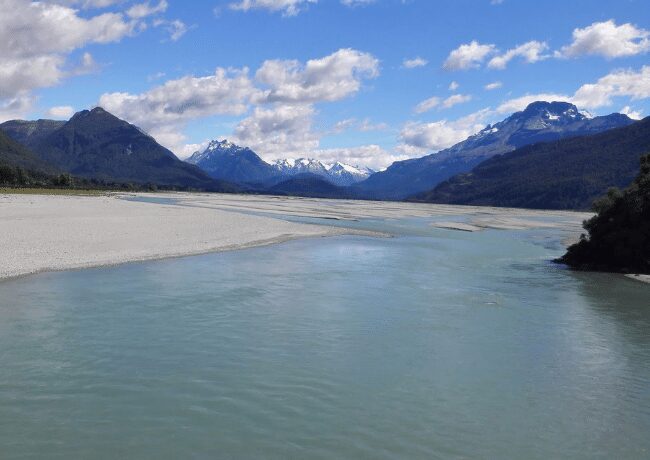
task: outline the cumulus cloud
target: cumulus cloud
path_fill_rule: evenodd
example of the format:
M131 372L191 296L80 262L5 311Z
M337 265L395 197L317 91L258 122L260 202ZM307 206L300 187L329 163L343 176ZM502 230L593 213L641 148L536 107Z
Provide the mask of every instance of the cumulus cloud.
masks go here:
M491 91L503 87L502 82L498 81L496 81L485 85L484 88L486 90Z
M547 102L558 101L571 102L571 97L565 95L553 93L537 93L535 94L528 94L508 100L500 104L495 110L496 114L504 115L523 110L531 103L538 101L549 101Z
M341 100L360 91L363 81L379 75L379 63L372 55L349 49L342 49L320 59L313 59L306 62L273 60L265 61L252 78L247 69L229 69L217 68L214 74L205 77L187 76L169 81L140 94L110 93L100 96L99 105L147 130L163 144L181 156L189 150L183 146L186 139L182 132L189 121L216 115L247 116L238 123L233 132L233 140L250 147L267 158L280 154L306 156L317 149L322 134L313 129L313 120L316 113L315 104ZM358 130L377 129L375 125L366 120L359 122L355 121Z
M438 107L443 109L447 109L459 104L467 102L472 99L471 95L455 94L450 96L443 100L437 97L432 97L421 102L414 108L414 112L419 114L427 112L434 108Z
M136 4L127 10L126 13L129 17L136 19L140 19L149 16L165 12L168 7L168 2L165 0L161 0L157 5L152 5L148 2Z
M212 75L201 77L188 76L168 81L141 94L133 94L121 92L103 94L99 100L99 105L111 112L141 127L149 132L167 147L177 149L186 138L180 132L187 122L194 119L214 115L242 115L247 111L250 100L258 91L253 84L246 69L229 69L217 68Z
M304 105L293 106L289 105L280 105L268 109L256 107L251 115L240 122L234 130L234 140L239 144L248 146L260 154L266 159L274 158L304 156L309 152L315 151L319 144L319 135L312 130L313 115L315 111L312 106Z
M13 97L5 99L0 99L0 122L12 119L23 118L31 108L34 102L33 97L28 94L21 94Z
M449 91L456 91L459 87L460 86L456 81L452 81L449 85L448 88Z
M0 58L3 64L0 70L0 107L15 107L2 112L6 114L16 114L16 101L23 101L19 106L26 110L30 110L26 104L34 100L31 93L34 89L56 85L66 77L88 72L96 67L91 55L87 53L83 55L81 64L74 66L68 62L68 54L89 44L103 44L117 42L123 38L134 34L139 26L139 22L119 13L105 13L88 17L81 17L77 11L69 6L46 2L35 2L20 0L0 0ZM96 2L77 2L87 6L101 6Z
M629 23L617 26L614 20L602 22L596 22L585 28L576 28L573 32L573 42L569 45L563 47L560 51L556 52L556 56L569 58L587 55L599 55L608 58L616 58L637 55L650 51L650 31L639 28Z
M471 95L456 94L447 98L442 102L441 107L444 108L450 108L458 104L464 103L469 101L472 99Z
M180 39L190 29L183 21L179 20L166 20L158 19L153 22L154 27L162 27L168 32L169 36L169 40L174 41L174 42Z
M314 156L318 158L325 163L334 163L338 161L348 164L358 166L367 166L379 171L387 167L395 161L407 159L408 155L398 154L386 150L378 145L374 144L366 145L351 147L324 149L320 149L313 152Z
M349 118L335 123L331 130L332 133L338 134L346 131L355 130L362 132L380 131L388 129L389 126L385 123L374 123L368 118L361 120L354 118Z
M463 140L481 130L485 125L484 120L489 114L489 110L485 109L453 121L443 120L425 123L419 122L409 122L402 129L399 136L401 143L396 150L410 157L420 155L429 152L435 152L451 146Z
M295 16L308 4L317 3L317 0L242 0L236 3L232 3L228 6L233 10L246 11L257 9L262 9L274 12L282 12L283 15L288 16Z
M342 49L330 55L320 59L309 60L304 66L294 60L272 60L264 62L255 75L256 80L268 88L261 96L258 102L311 103L322 101L333 101L340 100L360 90L362 79L375 78L379 73L379 61L372 55L351 49Z
M451 121L445 119L428 123L412 122L405 124L400 133L400 142L396 151L411 157L441 150L463 140L482 129L486 123L502 120L505 116L524 109L532 102L541 101L563 101L573 103L581 109L595 109L612 106L616 98L628 98L632 100L641 100L650 98L650 66L643 66L640 70L625 69L612 72L602 77L595 82L582 85L571 95L556 93L531 93L504 101L495 108L485 108L460 119ZM619 111L635 119L642 117L642 112L627 105Z
M413 109L415 113L421 114L427 112L436 107L440 105L440 98L434 96L425 100L421 102Z
M650 97L650 66L647 65L642 67L639 71L628 69L617 70L601 78L594 83L582 85L576 92L571 100L577 105L586 108L597 108L605 106L609 106L613 104L613 99L617 97L627 97L633 100L638 100L645 99Z
M479 67L482 62L490 55L496 51L495 45L491 44L481 44L477 41L473 41L468 44L464 44L452 51L450 53L443 65L444 69L452 71L459 70L464 70Z
M644 112L641 110L635 110L633 109L629 106L624 106L619 112L626 115L632 119L637 120L639 120L643 118L642 113Z
M56 106L50 108L46 113L46 117L50 118L67 120L72 117L75 112L74 108L70 106Z
M502 54L494 57L489 61L488 66L489 68L498 69L505 69L509 62L516 57L521 57L527 63L534 63L549 57L543 54L548 49L548 45L544 42L534 41L530 41L509 50Z
M428 63L428 61L420 57L414 57L416 58L409 59L405 59L403 62L402 66L407 69L411 69L426 66Z

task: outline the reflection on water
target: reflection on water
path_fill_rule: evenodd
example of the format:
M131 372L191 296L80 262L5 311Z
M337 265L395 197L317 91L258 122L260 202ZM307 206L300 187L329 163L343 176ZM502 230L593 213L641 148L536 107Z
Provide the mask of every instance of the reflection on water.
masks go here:
M263 248L101 269L46 274L0 283L0 440L3 458L29 456L103 458L128 457L353 458L644 458L650 451L650 311L650 287L615 275L572 273L547 262L562 250L553 231L487 231L473 234L434 229L409 221L358 224L379 229L408 227L399 238L384 239L349 237L294 242Z

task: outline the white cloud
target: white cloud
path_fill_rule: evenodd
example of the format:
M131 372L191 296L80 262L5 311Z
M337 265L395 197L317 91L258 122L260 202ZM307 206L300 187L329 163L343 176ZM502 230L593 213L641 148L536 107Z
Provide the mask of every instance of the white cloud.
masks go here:
M456 81L452 81L449 86L448 89L450 91L456 91L459 87L460 86Z
M187 122L194 119L215 115L241 115L247 111L251 98L258 92L248 75L247 69L229 69L217 68L213 75L202 77L187 76L174 80L170 80L141 94L119 93L106 93L99 98L99 105L118 116L138 125L149 132L167 147L178 150L185 139L181 132Z
M416 58L409 59L405 59L402 64L404 68L409 69L411 69L426 66L428 63L428 61L420 57L414 57Z
M376 0L340 0L341 4L350 7L363 6L371 4L376 2Z
M408 156L414 156L423 154L429 152L435 152L451 146L463 140L481 130L485 125L484 121L490 112L486 109L474 113L454 121L442 120L428 123L412 122L406 124L400 132L400 139L401 143L396 150Z
M169 34L169 39L174 42L180 39L190 29L185 23L180 20L164 20L160 19L153 22L154 27L163 27Z
M257 107L250 116L241 121L234 130L234 139L236 143L250 147L265 159L307 156L319 146L319 135L312 131L312 122L315 111L312 106L304 105L280 105L269 109Z
M332 127L331 132L337 134L339 134L346 131L355 130L362 132L380 131L388 129L388 125L385 123L373 123L368 117L362 120L358 120L355 118L349 118L338 122Z
M337 160L347 164L358 166L367 166L377 170L384 169L395 161L403 160L408 158L408 156L390 152L375 144L341 148L321 149L313 152L313 156L325 163L335 163Z
M538 93L536 94L528 94L508 100L500 104L496 109L496 114L510 114L519 111L524 110L530 103L538 101L546 101L550 102L555 101L560 101L571 102L571 97L564 95L552 93Z
M30 93L36 89L55 85L67 77L94 70L96 66L90 54L85 53L80 64L76 66L68 62L68 55L73 51L91 44L103 44L116 42L135 33L139 25L138 21L128 19L121 13L107 13L86 17L80 16L77 10L70 7L49 2L34 2L22 0L2 0L0 7L0 59L2 63L0 70L0 107L4 107L3 113L15 113L16 101L24 101L19 105L23 110L34 100ZM75 2L92 7L90 2ZM95 6L101 5L95 2Z
M56 106L51 108L45 113L46 117L51 118L58 119L62 119L66 120L72 117L75 112L74 108L70 106Z
M450 53L443 65L443 68L447 70L464 70L472 68L477 68L488 56L496 51L495 45L491 44L481 44L477 41L473 41L468 44L464 44L452 51Z
M413 109L415 113L421 114L427 112L436 107L440 105L440 98L434 96L425 100L421 102Z
M114 5L120 4L125 2L127 0L44 0L43 3L55 3L60 5L71 6L78 6L84 9L94 9L105 8Z
M12 119L24 118L34 104L34 98L28 94L21 94L14 97L2 100L0 98L0 122Z
M229 4L230 8L234 10L245 11L256 9L264 9L273 12L281 12L286 16L294 16L298 14L305 5L312 3L317 3L317 0L242 0L238 2Z
M164 145L181 155L190 150L184 146L186 137L181 133L189 121L216 115L248 116L238 122L233 134L233 140L255 149L267 158L281 153L304 156L317 149L322 134L313 130L313 118L316 113L315 104L336 101L349 97L360 90L365 79L376 77L379 73L379 63L372 55L349 49L343 49L322 58L310 60L303 64L297 61L266 61L258 68L254 79L249 76L248 69L217 69L214 74L204 77L189 76L169 81L140 94L112 93L101 95L99 104L111 112L147 130ZM380 129L383 125L374 125L367 120L355 123L358 130Z
M447 98L442 102L441 107L444 108L450 108L458 104L464 103L469 101L472 99L471 95L456 94Z
M375 123L371 122L368 118L363 119L358 125L358 130L362 132L381 131L385 130L389 128L389 124L383 122Z
M361 87L362 80L377 77L379 73L379 61L370 54L351 49L342 49L324 58L310 60L303 66L297 61L288 61L272 60L264 62L256 74L256 80L268 88L257 102L279 102L295 104L300 103L313 103L323 101L334 101L343 99L359 91Z
M582 29L578 28L573 31L573 42L555 54L559 57L576 57L586 55L599 55L608 58L615 58L635 55L650 52L650 31L639 28L629 23L617 26L614 20L602 22L596 22Z
M633 109L629 106L624 106L619 112L626 115L632 119L637 120L639 120L643 118L642 113L644 112L641 110L635 110Z
M599 79L596 83L583 85L577 90L572 99L574 103L580 107L589 108L595 108L612 105L614 97L628 97L634 100L638 100L650 98L650 66L647 65L642 67L638 72L631 69L617 70Z
M572 95L553 93L542 93L528 94L504 101L494 109L486 108L454 121L442 120L428 123L414 122L406 123L400 133L400 142L396 151L411 157L441 150L463 140L482 129L487 122L499 121L505 116L525 109L530 103L538 101L563 101L572 103L582 109L588 108L593 109L612 105L616 97L626 97L632 100L650 99L650 66L643 66L639 71L628 69L615 71L599 79L594 83L584 84ZM642 117L642 111L634 110L628 105L622 108L620 112L636 119Z
M447 109L452 107L455 105L467 102L472 99L471 95L455 94L443 100L435 96L425 100L421 102L414 108L414 112L419 114L427 112L436 107Z
M165 0L161 0L157 5L152 5L148 2L136 4L127 10L126 13L129 17L136 19L140 19L149 16L165 12L168 7L168 2Z
M509 50L502 54L494 57L489 61L488 66L489 68L498 69L505 69L509 62L516 57L522 57L526 63L533 63L549 57L543 54L548 49L548 45L544 42L534 41L530 41Z
M485 85L484 88L486 90L491 91L502 87L503 86L502 82L498 81L496 81Z

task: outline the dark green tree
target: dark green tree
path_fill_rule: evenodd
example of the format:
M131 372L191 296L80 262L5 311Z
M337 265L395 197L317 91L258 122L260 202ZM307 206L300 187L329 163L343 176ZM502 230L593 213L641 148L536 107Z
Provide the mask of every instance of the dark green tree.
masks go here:
M576 269L632 273L650 273L650 154L642 157L639 175L629 187L623 191L616 189L610 189L607 195L594 203L595 216L583 224L589 235L582 235L580 241L568 248L567 253L557 261Z

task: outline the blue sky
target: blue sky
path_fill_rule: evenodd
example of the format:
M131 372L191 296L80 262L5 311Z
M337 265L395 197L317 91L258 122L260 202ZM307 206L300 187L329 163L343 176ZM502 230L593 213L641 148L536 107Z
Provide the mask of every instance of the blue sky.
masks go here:
M72 112L98 105L142 127L182 158L213 138L227 138L252 147L266 159L305 156L330 161L338 160L381 168L395 160L424 155L450 145L538 99L567 99L597 115L625 111L637 117L650 114L650 9L644 0L597 0L547 1L501 0L238 0L206 1L49 0L38 4L25 0L0 0L0 49L6 69L0 71L0 118L69 117Z

